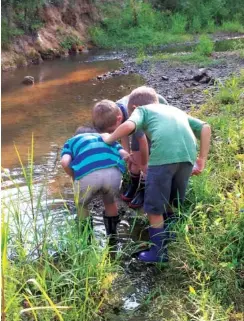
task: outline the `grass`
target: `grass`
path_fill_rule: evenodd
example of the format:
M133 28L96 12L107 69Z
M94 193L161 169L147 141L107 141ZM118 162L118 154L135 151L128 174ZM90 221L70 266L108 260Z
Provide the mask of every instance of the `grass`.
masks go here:
M34 177L34 141L32 140L27 166L24 165L22 160L19 156L25 186L20 186L16 181L12 180L15 193L2 198L2 313L2 320L53 320L77 320L81 321L100 320L103 304L107 299L106 294L115 275L118 266L116 260L111 261L108 246L102 248L93 237L89 243L88 223L77 226L76 222L71 218L71 214L65 202L57 209L57 205L53 202L47 201L47 183L36 184ZM19 155L18 149L16 148L17 155Z
M211 56L212 52L213 54L214 45L213 41L206 35L202 35L199 39L199 42L196 47L194 51L189 53L179 53L173 54L161 53L157 53L149 57L146 54L143 48L140 48L137 53L136 62L139 64L146 60L154 62L165 60L174 63L189 63L189 64L193 63L200 64L206 66L215 64L216 62ZM217 63L222 62L219 59Z
M243 280L244 258L244 238L243 234L244 222L244 129L244 103L243 99L244 69L239 76L233 76L224 83L216 85L217 92L207 91L208 101L199 109L192 108L191 114L209 123L212 128L212 141L210 154L206 169L200 177L192 177L184 208L181 210L182 220L176 227L177 241L170 246L169 251L171 258L170 267L164 269L156 281L157 285L152 291L145 302L146 320L166 319L170 321L177 320L215 321L230 320L243 320L244 306L244 284Z

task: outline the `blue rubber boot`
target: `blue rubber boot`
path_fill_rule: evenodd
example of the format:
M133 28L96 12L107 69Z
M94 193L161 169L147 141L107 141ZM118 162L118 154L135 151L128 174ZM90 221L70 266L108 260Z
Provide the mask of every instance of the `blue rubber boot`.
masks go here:
M138 256L138 259L145 262L159 262L163 263L164 262L168 262L167 244L168 236L168 232L163 228L155 228L149 227L149 231L150 241L153 243L149 250L141 252Z

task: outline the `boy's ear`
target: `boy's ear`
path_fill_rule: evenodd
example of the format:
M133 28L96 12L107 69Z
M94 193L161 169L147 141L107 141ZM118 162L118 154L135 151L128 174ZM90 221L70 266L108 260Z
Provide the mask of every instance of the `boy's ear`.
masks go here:
M122 119L122 115L118 115L117 118L117 122L120 122L121 124Z

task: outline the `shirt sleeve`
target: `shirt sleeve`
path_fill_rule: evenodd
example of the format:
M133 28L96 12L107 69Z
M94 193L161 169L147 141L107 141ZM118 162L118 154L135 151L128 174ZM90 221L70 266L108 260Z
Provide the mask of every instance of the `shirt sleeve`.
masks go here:
M66 154L70 155L72 158L72 152L70 146L70 140L68 140L64 145L64 146L61 152L61 157Z
M111 146L115 148L119 151L119 150L123 149L122 145L117 142L114 142Z
M134 135L137 139L142 137L144 134L145 133L141 130L138 130L133 133Z
M160 104L163 104L168 105L168 104L167 100L162 96L163 95L157 94L159 101Z
M128 120L134 122L136 126L135 132L139 130L139 129L143 130L144 123L145 113L144 107L137 107L133 112L129 118Z
M188 115L188 121L191 128L193 132L196 137L196 138L200 139L201 135L201 131L204 124L206 124L206 122L199 120L201 119L195 118L193 117Z

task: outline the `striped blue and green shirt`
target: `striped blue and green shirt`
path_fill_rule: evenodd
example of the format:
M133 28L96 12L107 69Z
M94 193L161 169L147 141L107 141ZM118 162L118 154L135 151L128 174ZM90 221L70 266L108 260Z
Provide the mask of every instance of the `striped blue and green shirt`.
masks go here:
M96 133L86 133L84 134L79 134L73 137L66 141L63 148L61 154L61 158L64 154L68 154L73 158L69 166L74 172L75 180L78 180L84 176L94 171L101 169L112 167L117 167L123 173L126 171L125 162L120 155L119 151L123 147L118 143L116 142L111 145L104 143L100 135Z

